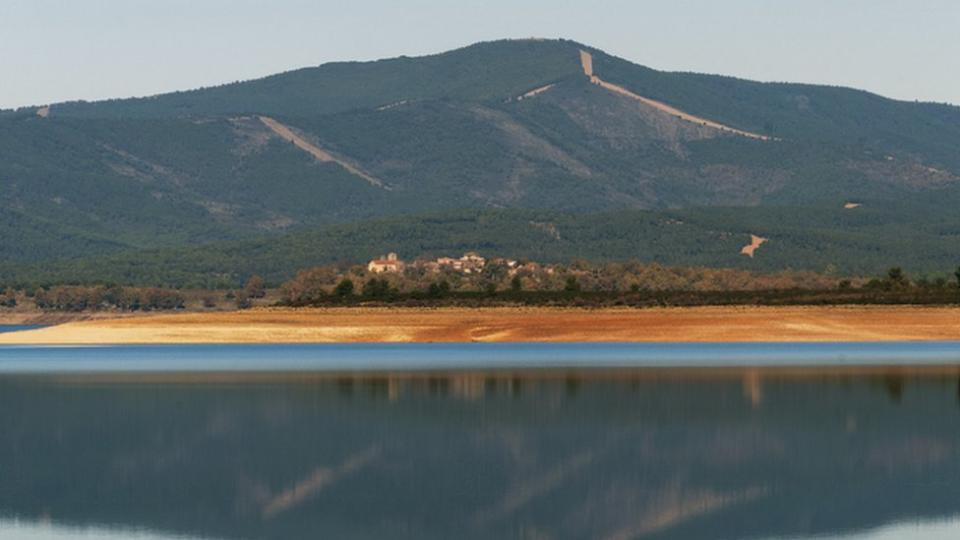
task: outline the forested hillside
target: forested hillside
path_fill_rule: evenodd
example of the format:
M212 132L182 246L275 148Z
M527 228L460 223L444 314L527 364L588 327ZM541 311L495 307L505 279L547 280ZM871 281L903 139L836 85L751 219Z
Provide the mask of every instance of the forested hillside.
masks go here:
M42 272L52 279L137 281L234 280L253 270L279 279L304 263L356 260L393 248L412 256L463 247L546 260L639 258L671 264L873 272L897 263L922 271L951 267L960 256L956 212L960 199L960 107L895 101L859 90L795 84L758 83L721 76L664 72L640 66L572 41L510 40L479 44L435 56L327 64L257 80L145 98L56 104L0 113L0 259L8 277ZM751 259L738 252L752 233L770 240ZM561 238L542 238L545 228L531 223L555 223ZM140 270L118 270L150 259ZM463 225L481 220L490 226Z
M196 288L241 286L251 275L262 275L275 285L292 277L300 269L321 265L363 263L389 250L407 258L448 256L476 250L485 255L560 264L578 259L600 262L631 260L675 266L723 267L765 271L810 270L831 275L877 276L893 266L903 266L919 277L952 277L960 250L960 226L955 219L935 217L905 221L883 212L784 207L780 208L712 208L655 212L636 211L575 215L544 211L499 210L463 211L332 226L276 237L264 237L205 245L129 252L52 263L0 265L0 281L21 286L110 283ZM763 230L765 241L750 259L740 252L756 230Z

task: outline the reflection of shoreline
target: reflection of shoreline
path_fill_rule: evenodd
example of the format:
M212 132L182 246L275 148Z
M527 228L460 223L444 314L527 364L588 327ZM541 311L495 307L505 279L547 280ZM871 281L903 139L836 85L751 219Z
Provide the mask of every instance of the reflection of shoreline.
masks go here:
M946 387L954 387L960 401L960 366L872 367L849 367L771 368L739 367L718 369L678 368L628 370L539 370L443 372L351 373L204 373L184 374L172 373L59 375L39 378L27 376L5 378L52 382L62 386L95 387L106 385L155 385L213 387L220 385L275 385L282 387L309 389L334 384L341 394L384 398L391 402L419 396L441 396L469 402L479 402L488 397L501 396L516 397L533 392L556 397L577 395L585 383L608 383L638 387L642 384L740 384L744 403L755 409L761 409L768 392L776 395L776 385L794 383L865 384L885 393L893 403L899 403L908 387L915 383L938 383Z
M956 516L959 508L952 494L958 476L957 375L912 378L895 369L869 377L778 377L762 370L749 369L691 379L679 373L637 374L636 380L584 378L558 372L545 379L486 373L381 377L346 376L306 382L133 387L95 382L83 387L54 380L0 378L0 398L21 406L0 408L0 422L9 443L0 448L0 463L10 464L0 492L0 511L36 522L49 517L56 532L62 524L75 523L126 531L133 527L180 532L180 537L265 538L512 538L518 522L550 538L634 538L649 534L665 539L706 540L724 538L874 538L854 531L925 532L928 527L908 528L890 524ZM103 494L95 506L88 503L91 488ZM761 392L758 404L744 388Z
M400 308L257 309L235 312L169 314L72 322L36 331L0 336L0 344L140 344L225 343L524 342L799 342L960 340L960 309L954 307L870 306L732 307L615 309L525 308L436 309Z
M536 380L556 382L599 381L609 380L618 382L641 381L742 381L745 387L754 384L756 380L837 380L873 378L887 380L891 378L906 379L937 379L948 380L960 376L960 365L916 365L912 366L845 366L775 367L671 368L550 369L429 370L413 371L331 371L321 372L309 371L207 372L89 373L41 375L26 375L22 377L53 379L60 383L77 385L106 383L183 384L261 383L275 383L308 385L332 381L405 381L426 382L443 380L445 384L456 385L464 388L464 394L474 392L480 383L492 381Z
M32 521L34 520L0 519L0 538L7 538L23 540L75 540L79 538L85 538L101 540L190 540L182 535L153 531L137 528L110 526L74 526L66 524L52 523L48 520Z

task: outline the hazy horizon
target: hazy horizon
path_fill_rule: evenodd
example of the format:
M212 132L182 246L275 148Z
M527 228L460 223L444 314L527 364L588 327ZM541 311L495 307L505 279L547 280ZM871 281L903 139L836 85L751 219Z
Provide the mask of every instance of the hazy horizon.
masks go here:
M246 80L334 61L360 61L439 53L481 41L535 37L572 39L655 69L719 74L762 81L811 83L858 88L896 99L960 103L960 75L948 68L960 41L954 27L960 16L960 3L932 0L919 7L900 0L834 2L815 0L799 5L776 5L760 0L739 0L719 5L703 0L683 0L671 3L612 1L591 8L581 2L509 1L465 2L453 6L432 0L414 0L398 5L382 0L374 0L336 7L304 0L222 0L190 1L100 0L71 3L54 0L9 0L0 7L0 70L7 75L0 89L0 109L70 101L144 96Z

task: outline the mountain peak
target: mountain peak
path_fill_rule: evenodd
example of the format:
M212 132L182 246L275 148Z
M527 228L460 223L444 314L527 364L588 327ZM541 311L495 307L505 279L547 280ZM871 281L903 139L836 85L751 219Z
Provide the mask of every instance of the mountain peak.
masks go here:
M529 223L564 223L567 230L586 214L600 215L584 253L599 258L649 251L676 263L806 268L843 265L852 249L877 253L885 231L870 226L890 222L929 227L936 218L949 223L960 201L960 109L892 101L865 93L812 85L766 84L724 77L655 71L566 39L510 39L478 43L436 55L365 62L331 63L240 83L138 99L59 104L22 113L1 115L0 205L12 218L0 224L0 255L15 260L44 260L88 246L99 253L293 233L345 223L420 214L430 224L437 212L458 215L483 209L523 212L522 218L477 218L470 247L485 249L527 227L533 243L543 231ZM955 237L944 233L938 242L902 245L924 251L923 260L941 262L955 252ZM545 260L573 252L576 233L542 238ZM771 240L751 258L738 254L751 235ZM380 244L392 239L391 221L375 221L372 226ZM343 247L342 258L385 249L385 245ZM15 250L18 238L41 238L29 252ZM823 223L830 234L784 223ZM848 201L863 203L863 212L843 208ZM411 218L409 235L421 234L416 218ZM663 246L640 233L669 240ZM416 244L429 247L431 239L416 237ZM903 261L918 258L902 250Z

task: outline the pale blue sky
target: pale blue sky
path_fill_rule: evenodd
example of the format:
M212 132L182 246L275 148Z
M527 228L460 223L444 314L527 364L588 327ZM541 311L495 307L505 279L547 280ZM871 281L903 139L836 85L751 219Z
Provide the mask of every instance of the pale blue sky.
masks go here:
M509 37L567 37L657 69L719 73L761 80L810 82L859 87L895 98L960 103L960 0L611 0L607 1L525 0L343 0L0 0L0 109L67 100L145 95L258 77L285 70L337 60L358 60L439 52L478 41Z

